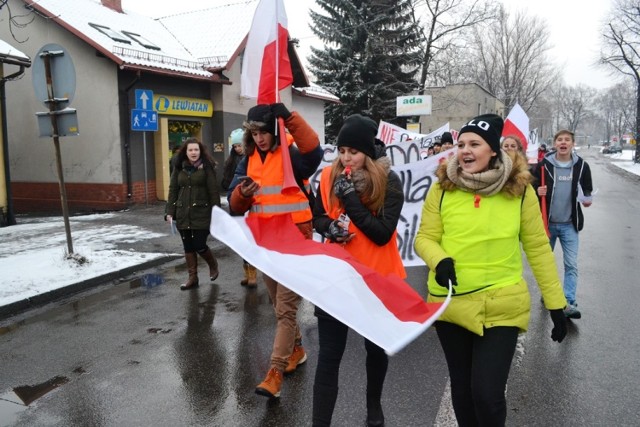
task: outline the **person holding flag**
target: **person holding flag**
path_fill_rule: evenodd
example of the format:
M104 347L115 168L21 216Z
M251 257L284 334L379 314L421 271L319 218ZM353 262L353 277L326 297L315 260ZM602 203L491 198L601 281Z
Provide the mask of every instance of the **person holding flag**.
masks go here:
M406 275L398 249L396 229L404 202L402 186L399 176L391 170L391 161L386 157L384 143L375 144L378 125L371 119L355 113L346 119L337 137L338 156L333 163L322 170L316 201L313 212L313 224L317 232L325 236L329 244L339 244L359 262L384 275L395 275L404 279ZM315 314L318 320L319 353L313 391L313 427L330 426L338 391L339 368L346 344L349 327L316 305ZM367 413L367 426L384 426L381 396L389 359L384 350L369 340L365 338L367 384L366 391Z
M307 194L296 182L303 184L317 169L322 159L323 154L317 134L298 113L289 111L283 103L259 104L249 110L243 126L245 130L243 139L245 156L239 163L229 189L229 206L231 214L265 217L277 215L289 215L305 237L311 239L313 234L312 215ZM263 280L267 287L276 316L277 322L269 370L264 380L255 389L255 393L272 398L280 396L283 374L294 372L298 365L306 361L307 355L301 343L302 338L296 317L301 298L295 293L263 273ZM276 119L282 119L294 138L288 140L285 135L281 135L284 145L276 137ZM286 179L291 173L294 178L293 188L285 188ZM284 159L283 150L287 150L289 164Z
M581 313L578 308L576 296L578 273L578 257L579 233L584 225L584 217L581 206L588 207L592 204L593 183L589 164L574 152L574 133L568 130L559 130L554 137L554 150L547 154L534 169L535 183L545 221L549 231L549 241L553 251L556 241L559 240L563 250L564 278L563 285L566 298L569 304L565 310L565 315L572 319L581 319Z
M462 127L458 135L457 154L439 166L436 173L439 181L431 186L424 202L420 226L415 241L415 250L429 268L427 301L440 301L447 295L447 289L452 286L456 291L448 307L434 325L445 355L450 377L453 407L459 426L504 426L506 418L505 388L519 332L527 330L530 313L530 296L523 272L521 244L551 315L553 326L551 338L561 343L566 334L566 320L563 312L566 302L555 265L555 260L544 229L535 192L530 184L531 177L526 160L522 156L500 150L500 139L504 119L494 114L485 114L475 118Z

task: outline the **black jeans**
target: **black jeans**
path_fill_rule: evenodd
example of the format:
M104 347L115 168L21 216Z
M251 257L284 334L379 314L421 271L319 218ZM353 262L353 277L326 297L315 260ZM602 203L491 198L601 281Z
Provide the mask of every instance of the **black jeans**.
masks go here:
M319 349L318 360L315 377L313 396L313 427L330 426L333 412L338 393L338 383L340 363L346 346L347 336L349 328L316 306L315 313L318 319ZM380 400L388 365L388 357L382 348L365 339L367 384L367 400Z
M208 248L206 241L209 235L209 230L195 230L185 229L183 230L179 230L182 240L184 251L186 253L194 253L192 252L204 253Z
M517 327L495 327L484 329L484 336L479 336L457 325L448 322L436 321L435 327L446 358L451 382L452 403L459 427L486 426L504 426L506 419L506 406L505 389L517 341L519 331Z

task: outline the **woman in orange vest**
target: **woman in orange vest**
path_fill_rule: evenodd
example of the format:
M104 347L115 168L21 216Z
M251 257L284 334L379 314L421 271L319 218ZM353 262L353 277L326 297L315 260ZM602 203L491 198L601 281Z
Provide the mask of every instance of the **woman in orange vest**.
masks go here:
M322 159L323 152L320 146L318 135L297 112L289 112L282 102L269 105L261 104L251 108L243 125L245 129L244 139L245 156L239 163L229 189L229 205L231 214L240 215L248 211L250 215L265 217L277 215L289 215L305 237L312 239L312 216L308 197L302 186L317 169ZM301 297L273 279L263 274L263 278L275 311L277 323L271 358L270 368L265 378L255 389L255 393L271 398L280 396L283 374L293 373L299 365L308 359L301 342L302 338L297 321L297 312ZM285 182L285 163L282 149L288 150L293 176L298 184L297 191L282 193ZM294 138L287 141L287 147L282 147L275 135L275 118L282 118Z
M339 155L332 165L323 169L313 213L313 222L315 230L326 238L329 244L340 244L361 263L384 275L393 273L402 278L406 277L397 245L396 228L404 202L404 198L400 178L391 169L391 161L386 157L384 144L376 145L377 124L371 119L355 113L346 119L338 135L337 144ZM337 397L339 367L346 343L348 327L316 306L315 314L318 319L319 353L314 385L313 402L313 426L329 426ZM367 384L367 426L384 426L381 396L389 359L382 348L365 339Z

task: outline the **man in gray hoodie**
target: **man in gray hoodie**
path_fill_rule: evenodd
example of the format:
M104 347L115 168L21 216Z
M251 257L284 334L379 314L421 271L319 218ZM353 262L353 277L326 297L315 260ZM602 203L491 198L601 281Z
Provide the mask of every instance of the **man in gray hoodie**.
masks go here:
M561 130L554 135L554 151L549 152L532 171L535 178L534 186L536 186L541 203L545 203L550 237L550 243L553 249L558 238L563 249L564 276L564 290L568 305L565 310L565 314L568 318L577 319L581 318L581 313L578 309L576 297L578 270L577 262L579 241L578 234L585 224L581 206L588 207L592 204L591 196L593 188L590 168L588 164L573 151L575 143L573 131ZM545 185L541 185L542 179L543 173Z

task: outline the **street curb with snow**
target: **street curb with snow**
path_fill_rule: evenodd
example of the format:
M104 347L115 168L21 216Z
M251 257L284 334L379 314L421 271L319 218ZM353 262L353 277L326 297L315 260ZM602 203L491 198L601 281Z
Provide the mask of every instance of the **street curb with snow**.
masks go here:
M28 310L42 306L71 296L84 291L101 286L107 283L135 273L144 270L159 266L182 257L182 255L174 254L176 255L166 255L146 262L121 269L88 279L66 286L41 293L37 295L2 306L0 306L0 322ZM42 280L47 280L45 275Z

